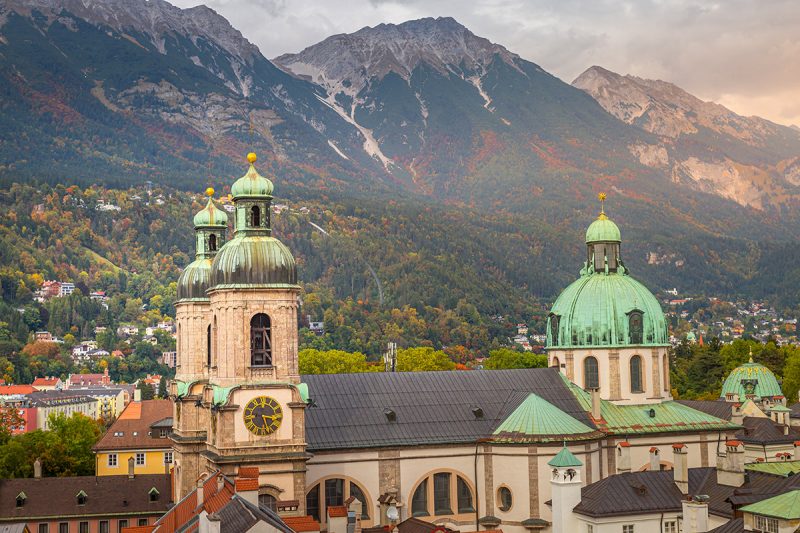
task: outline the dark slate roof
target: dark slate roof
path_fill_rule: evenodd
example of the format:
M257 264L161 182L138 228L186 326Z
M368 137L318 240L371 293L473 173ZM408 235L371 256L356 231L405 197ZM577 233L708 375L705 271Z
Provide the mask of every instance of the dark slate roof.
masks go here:
M301 380L308 385L310 399L313 403L305 412L306 435L309 451L355 448L428 444L452 444L474 442L478 439L489 437L497 426L533 392L591 428L596 428L554 367L534 369L422 372L304 375ZM484 414L481 418L474 416L473 407L479 407ZM385 410L394 411L396 421L389 421Z
M725 420L730 420L732 416L732 408L733 404L722 400L677 400L677 402L696 410L701 411L712 416Z
M91 476L6 479L0 480L0 522L21 520L34 521L33 517L67 517L93 515L101 516L147 514L162 515L170 506L170 476L163 474L151 474L132 477L125 476ZM25 506L16 508L16 498L22 491L26 494ZM77 505L77 495L81 490L88 496L85 505ZM161 494L157 501L151 503L149 493L153 487Z
M791 406L790 407L791 411L790 418L800 418L800 402L798 402Z
M594 517L603 517L681 511L682 494L675 484L673 471L644 471L614 475L582 488L581 502L573 509L576 513ZM713 467L689 468L689 494L709 496L709 513L727 518L733 518L735 508L784 493L800 484L800 474L786 478L758 472L750 472L743 487L734 487L717 484L717 471Z
M279 516L268 508L258 507L249 502L236 493L226 505L214 514L220 519L220 533L245 533L255 526L258 522L264 522L285 533L294 533Z
M736 433L736 438L746 443L763 444L790 444L800 439L800 432L795 428L790 427L788 435L784 434L784 426L777 424L768 418L754 417L745 417L743 420L743 429Z
M742 518L736 518L708 532L709 533L744 533L744 526Z

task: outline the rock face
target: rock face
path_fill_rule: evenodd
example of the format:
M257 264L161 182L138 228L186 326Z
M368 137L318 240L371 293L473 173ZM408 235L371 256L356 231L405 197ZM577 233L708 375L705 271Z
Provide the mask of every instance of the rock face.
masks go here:
M608 112L625 122L660 137L659 146L637 145L629 147L642 164L652 167L670 167L673 179L703 191L733 200L740 204L761 209L768 203L781 203L787 198L797 198L797 176L792 163L800 152L800 134L795 130L758 117L743 117L718 104L703 101L671 83L618 74L594 65L573 81L573 85L587 92Z

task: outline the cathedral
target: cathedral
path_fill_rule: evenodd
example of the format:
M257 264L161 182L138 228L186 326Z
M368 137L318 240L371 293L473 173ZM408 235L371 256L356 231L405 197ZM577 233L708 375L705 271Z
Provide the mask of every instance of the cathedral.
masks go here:
M177 372L170 391L174 404L174 479L177 499L195 489L208 474L217 470L232 478L257 471L259 502L286 516L310 516L325 530L333 511L353 499L361 500L362 527L386 525L414 517L455 530L552 531L554 515L563 512L563 501L553 496L561 487L550 480L572 461L581 462L581 475L567 484L590 484L614 474L645 469L672 469L672 445L684 446L689 467L713 466L726 441L740 426L673 400L670 393L666 321L656 298L631 276L622 259L620 230L603 211L586 231L586 259L577 278L557 299L548 318L547 340L550 368L492 371L300 375L298 371L298 287L296 263L289 249L271 233L272 181L255 170L256 154L249 154L247 173L233 184L233 236L228 238L228 215L216 206L209 189L207 206L195 215L196 258L179 276L177 292Z

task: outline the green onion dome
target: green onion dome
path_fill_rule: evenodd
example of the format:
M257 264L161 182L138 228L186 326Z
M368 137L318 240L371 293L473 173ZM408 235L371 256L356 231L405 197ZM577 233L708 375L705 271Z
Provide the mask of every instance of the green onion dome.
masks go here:
M227 227L228 219L227 214L222 210L217 208L212 199L214 191L211 187L205 192L209 197L206 207L201 210L193 217L194 227L212 226Z
M564 290L554 303L548 320L547 345L551 348L562 348L612 346L663 346L669 344L666 320L658 300L647 288L624 271L607 273L584 271L583 275Z
M177 281L177 300L207 300L206 290L210 287L211 271L212 260L209 258L200 258L189 264L182 272Z
M744 401L747 397L764 398L771 398L783 394L777 379L771 370L766 366L753 362L752 353L749 362L734 369L726 379L722 387L721 398L726 399L731 393L734 400Z
M589 226L586 232L585 241L587 244L597 242L621 242L621 235L618 226L603 213L601 213L599 217Z
M297 284L297 270L295 261L289 249L280 241L273 236L244 234L238 234L221 248L213 260L211 279L212 286L219 288L242 287L279 287Z
M250 165L247 173L236 181L231 188L231 193L234 198L267 196L271 196L273 191L273 183L268 179L260 175L254 167L257 158L255 153L249 153L247 158Z

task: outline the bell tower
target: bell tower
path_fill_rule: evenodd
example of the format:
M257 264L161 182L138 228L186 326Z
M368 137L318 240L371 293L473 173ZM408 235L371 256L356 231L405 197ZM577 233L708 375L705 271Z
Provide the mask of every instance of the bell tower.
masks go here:
M220 469L224 474L235 477L241 467L256 468L259 473L260 494L270 501L298 500L303 511L305 500L305 460L304 412L307 396L304 386L300 384L298 365L298 287L296 263L289 249L272 234L270 209L274 184L255 169L256 153L248 155L249 170L231 188L235 214L233 238L224 244L214 256L210 266L207 312L207 330L192 332L201 335L208 348L203 387L192 389L198 408L199 427L204 427L202 450L197 453L198 470L183 475L181 496L191 489L193 480L204 471ZM210 234L197 242L209 243Z

